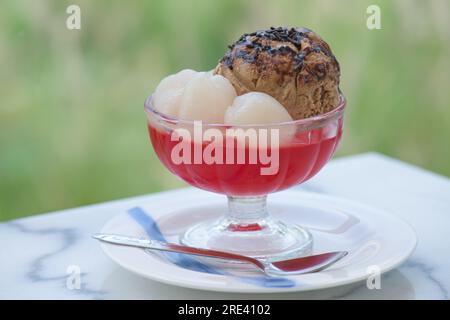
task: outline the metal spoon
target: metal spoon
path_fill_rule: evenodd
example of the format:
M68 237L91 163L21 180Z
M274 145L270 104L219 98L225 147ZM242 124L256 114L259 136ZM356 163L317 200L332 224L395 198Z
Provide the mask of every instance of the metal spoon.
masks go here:
M147 239L130 237L121 235L109 234L102 234L98 233L93 235L93 238L108 243L118 245L135 247L147 249L174 252L192 255L203 256L228 260L240 261L249 263L255 266L261 271L270 276L291 275L295 275L316 272L325 269L338 261L347 255L348 251L343 251L331 252L280 261L271 262L242 255L226 252L193 247Z

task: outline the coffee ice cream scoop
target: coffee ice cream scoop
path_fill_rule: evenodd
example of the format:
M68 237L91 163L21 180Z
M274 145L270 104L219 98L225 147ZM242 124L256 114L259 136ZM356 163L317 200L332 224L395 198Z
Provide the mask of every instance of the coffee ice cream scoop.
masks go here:
M338 106L340 98L339 89L340 70L339 65L328 44L312 31L305 28L276 28L272 28L243 35L233 44L229 46L229 50L220 61L214 72L227 78L234 87L238 95L253 91L263 92L273 97L284 106L293 119L301 119L325 113Z

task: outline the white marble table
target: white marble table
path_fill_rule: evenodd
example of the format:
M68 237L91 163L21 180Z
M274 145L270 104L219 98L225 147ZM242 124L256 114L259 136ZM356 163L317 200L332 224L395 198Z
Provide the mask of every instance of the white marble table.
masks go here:
M96 242L90 238L91 234L100 230L104 223L117 213L133 205L138 205L150 200L152 195L142 196L6 222L0 225L0 298L9 299L194 299L376 299L450 299L450 183L449 179L378 154L372 153L343 158L332 161L313 179L301 187L306 190L340 196L385 209L409 222L414 228L418 236L418 246L412 257L400 267L382 276L382 289L370 291L363 282L331 289L300 293L256 295L252 294L232 294L207 292L181 288L162 284L136 276L120 268L107 258ZM78 266L81 271L81 288L69 290L67 284L69 266Z

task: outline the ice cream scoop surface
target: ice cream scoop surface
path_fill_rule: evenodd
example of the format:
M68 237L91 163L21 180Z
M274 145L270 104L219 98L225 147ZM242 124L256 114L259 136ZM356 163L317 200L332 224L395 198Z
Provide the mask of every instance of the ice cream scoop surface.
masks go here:
M235 43L231 45L229 50L220 61L214 72L227 78L235 88L238 95L253 91L264 92L273 97L284 106L293 119L302 119L330 111L339 104L339 83L340 71L338 63L327 43L311 30L304 28L283 28L279 27L255 32L241 36Z

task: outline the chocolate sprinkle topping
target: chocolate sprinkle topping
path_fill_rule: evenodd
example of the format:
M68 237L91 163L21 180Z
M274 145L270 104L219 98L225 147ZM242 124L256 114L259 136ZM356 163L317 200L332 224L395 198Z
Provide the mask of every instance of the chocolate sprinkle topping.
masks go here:
M244 34L234 43L228 46L229 50L221 60L228 68L232 70L234 59L241 58L250 63L257 61L258 56L260 52L267 52L271 55L283 55L290 54L295 62L294 69L299 72L302 69L305 58L312 53L322 53L332 58L338 66L337 61L326 43L323 45L317 44L312 47L309 46L302 49L302 40L312 38L313 33L310 29L304 28L296 28L270 27L270 29L257 31L252 33ZM292 44L295 50L290 46L286 45L282 45L275 47L266 44L268 40L288 44ZM318 42L322 41L319 37Z

